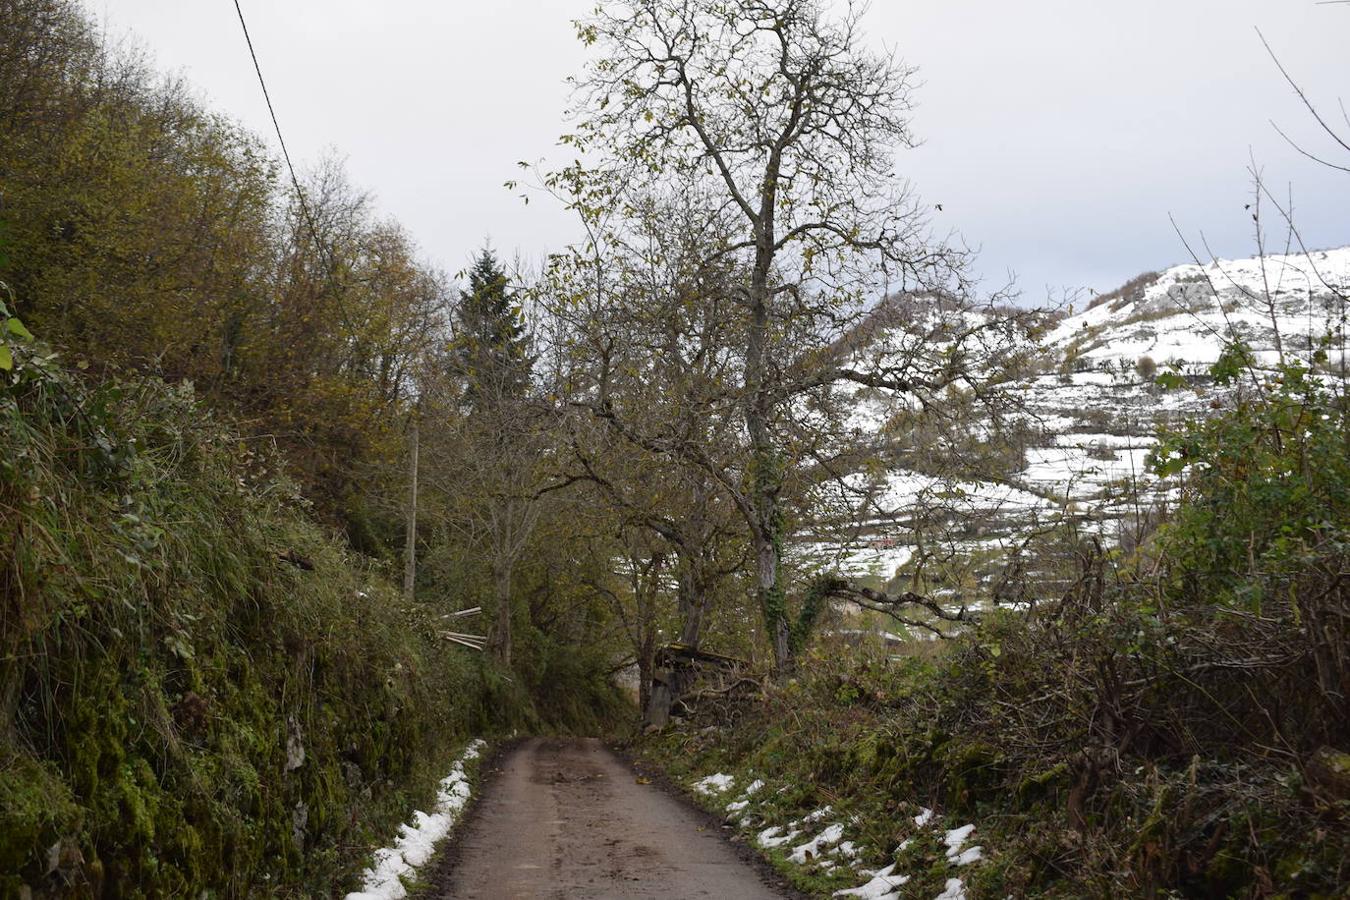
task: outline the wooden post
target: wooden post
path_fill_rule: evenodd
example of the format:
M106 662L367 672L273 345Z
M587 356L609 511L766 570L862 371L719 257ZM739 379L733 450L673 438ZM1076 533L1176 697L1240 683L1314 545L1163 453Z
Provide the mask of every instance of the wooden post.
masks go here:
M403 590L406 598L410 600L414 599L416 564L416 539L417 521L419 450L418 423L418 413L415 409L410 420L409 433L410 455L410 479L409 498L406 522L404 576Z

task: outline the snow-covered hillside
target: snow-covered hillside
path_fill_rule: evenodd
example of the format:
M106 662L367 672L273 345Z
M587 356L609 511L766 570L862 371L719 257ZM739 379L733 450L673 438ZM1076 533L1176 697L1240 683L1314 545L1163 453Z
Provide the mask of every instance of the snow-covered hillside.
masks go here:
M1140 278L1118 292L1101 297L1085 311L1065 319L1048 337L1048 343L1057 349L1079 370L1134 367L1141 358L1151 357L1159 366L1174 361L1193 368L1216 362L1225 339L1236 335L1260 352L1264 363L1274 362L1280 349L1295 354L1326 333L1328 323L1337 321L1343 313L1343 299L1350 287L1350 247L1313 253L1216 262L1205 266L1183 265Z
M826 554L854 573L885 579L913 572L916 549L926 536L914 533L915 508L937 508L948 525L946 552L991 558L1002 557L1030 531L1067 518L1111 543L1122 539L1159 503L1166 502L1172 486L1155 483L1145 464L1158 425L1207 412L1214 397L1207 373L1231 338L1241 338L1263 366L1273 365L1280 356L1304 358L1327 333L1344 333L1345 297L1350 294L1350 247L1313 253L1178 266L1137 278L1119 290L1096 298L1086 309L1072 310L1040 338L1039 364L1016 385L1026 435L1021 468L999 481L948 481L909 471L891 471L875 501L877 526L848 545ZM888 417L880 399L862 395L850 424L879 429ZM1154 374L1166 371L1182 374L1189 386L1168 392L1157 386ZM1329 354L1338 361L1344 348L1338 337Z

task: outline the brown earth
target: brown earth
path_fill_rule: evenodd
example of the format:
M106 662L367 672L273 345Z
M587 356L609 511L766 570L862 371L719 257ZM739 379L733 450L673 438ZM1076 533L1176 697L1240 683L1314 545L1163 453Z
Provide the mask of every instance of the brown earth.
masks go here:
M622 900L705 898L724 900L779 900L800 895L776 884L776 877L752 859L746 848L729 844L719 823L647 781L597 740L531 739L516 746L490 766L475 809L439 866L434 898L495 900L585 898Z

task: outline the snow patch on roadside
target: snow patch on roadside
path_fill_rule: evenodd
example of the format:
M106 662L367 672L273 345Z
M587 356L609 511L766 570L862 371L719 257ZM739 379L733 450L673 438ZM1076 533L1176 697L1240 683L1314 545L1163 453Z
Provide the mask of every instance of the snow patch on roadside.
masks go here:
M734 782L734 776L722 773L715 773L695 782L692 786L695 791L706 796L723 793L730 789Z
M896 874L897 864L893 862L884 868L877 870L858 867L856 860L853 864L858 876L871 879L858 887L834 892L834 897L858 897L864 900L899 900L902 893L896 889L910 881L910 876ZM983 846L966 846L977 828L973 823L946 830L939 829L945 849L946 863L955 866L966 866L982 861L984 857ZM963 879L954 877L947 879L944 891L934 900L967 900ZM934 825L938 815L930 808L921 808L920 813L912 817L915 827L922 829ZM898 856L912 844L913 839L907 839L897 847L892 856ZM845 842L836 849L842 849L849 842Z
M984 848L974 843L975 823L951 828L935 810L915 804L919 812L908 816L916 832L898 845L887 858L873 862L866 858L871 855L853 840L845 840L856 827L864 824L858 815L835 811L832 805L824 805L789 821L775 812L771 798L788 790L788 786L775 790L749 772L736 776L718 772L689 782L691 791L710 798L725 811L727 821L744 833L754 846L784 854L785 862L813 871L858 885L833 891L833 897L866 900L900 900L914 894L916 874L926 876L932 863L944 863L953 872L985 860ZM922 853L920 859L895 861L911 847L921 831L941 840L937 854ZM958 877L947 877L943 891L935 900L968 900L964 880ZM916 871L898 873L897 869L908 862L919 867ZM770 798L762 802L761 792ZM738 778L749 783L738 785Z
M870 881L863 885L856 888L836 891L833 896L838 897L857 897L866 900L889 900L901 896L895 889L905 884L910 880L909 876L893 874L897 865L893 863L882 869L876 871Z
M947 880L945 890L934 900L966 900L967 896L964 889L964 882L959 878L952 878Z
M757 836L757 840L760 846L767 848L775 848L783 845L796 838L802 833L798 830L791 830L784 833L783 827L775 826L763 830Z
M976 845L960 852L960 853L953 857L948 857L959 866L970 865L983 859L983 847Z
M975 830L973 823L946 832L944 842L948 848L946 854L949 861L961 866L968 865L982 859L982 847L976 846L963 850L966 841Z
M433 857L436 844L448 835L468 802L471 792L465 772L465 764L477 758L486 745L484 741L476 739L469 744L454 765L449 775L440 782L433 813L414 811L411 822L402 824L394 846L376 851L372 866L364 872L362 890L348 894L344 900L401 900L408 895L402 879L411 875Z
M840 824L833 824L811 840L799 846L795 847L790 856L791 860L800 865L806 864L809 860L820 856L823 852L822 848L838 844L843 837L844 827Z

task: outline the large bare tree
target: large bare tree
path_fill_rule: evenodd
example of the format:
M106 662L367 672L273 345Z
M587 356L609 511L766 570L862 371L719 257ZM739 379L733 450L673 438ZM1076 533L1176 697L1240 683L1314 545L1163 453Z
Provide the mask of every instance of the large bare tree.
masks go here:
M813 456L826 457L823 423L802 412L812 398L843 381L917 395L921 402L972 376L957 360L921 355L865 358L840 352L840 340L876 300L900 292L947 290L952 296L963 292L962 254L929 239L926 216L893 168L893 152L914 142L908 123L913 70L864 46L859 27L861 8L850 4L835 18L815 0L630 0L605 4L577 30L598 53L578 83L576 129L563 140L579 149L578 162L552 175L548 184L566 194L591 230L590 248L597 254L646 196L693 192L705 200L707 218L730 223L704 261L733 260L741 277L735 293L738 381L736 401L748 450L744 467L723 467L688 445L668 448L706 467L745 518L753 547L756 593L780 673L790 666L793 645L784 578L785 492L790 476ZM597 273L596 292L609 288ZM801 440L804 425L814 436Z

